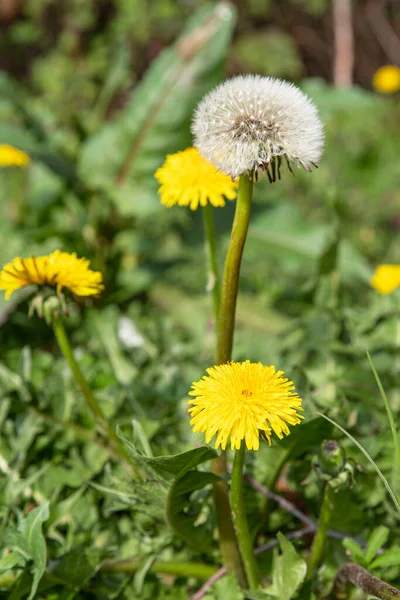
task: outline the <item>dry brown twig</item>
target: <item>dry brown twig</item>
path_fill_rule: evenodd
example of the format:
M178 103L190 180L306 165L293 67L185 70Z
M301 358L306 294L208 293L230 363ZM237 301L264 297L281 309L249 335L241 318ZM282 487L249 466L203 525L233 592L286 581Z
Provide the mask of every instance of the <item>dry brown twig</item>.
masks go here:
M345 563L338 571L335 578L332 590L325 600L336 600L349 597L347 587L351 584L361 589L365 592L382 600L400 600L400 591L374 576L360 566L352 563Z

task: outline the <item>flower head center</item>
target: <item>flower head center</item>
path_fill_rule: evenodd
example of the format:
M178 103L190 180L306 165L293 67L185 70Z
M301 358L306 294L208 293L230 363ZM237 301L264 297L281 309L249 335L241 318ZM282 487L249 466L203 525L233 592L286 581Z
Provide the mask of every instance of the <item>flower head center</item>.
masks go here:
M232 123L230 130L230 133L233 139L245 141L263 141L276 135L278 131L278 127L275 121L272 117L263 119L257 116L246 114L241 114L236 117Z
M242 395L248 398L249 396L250 398L253 394L252 392L246 389L244 389L243 391L242 389L241 395Z

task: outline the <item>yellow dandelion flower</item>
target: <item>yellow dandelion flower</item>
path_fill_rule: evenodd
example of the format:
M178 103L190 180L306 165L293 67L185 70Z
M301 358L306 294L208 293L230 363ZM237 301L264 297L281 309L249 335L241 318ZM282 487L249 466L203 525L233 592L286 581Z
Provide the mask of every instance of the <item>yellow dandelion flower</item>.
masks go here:
M67 288L77 296L88 296L97 295L104 289L102 273L93 271L89 268L90 262L84 258L78 258L75 253L68 253L57 250L47 256L23 258L17 257L11 262L5 265L0 273L0 290L6 290L6 300L16 290L29 285L50 286L55 286L58 294L63 288Z
M11 166L23 167L28 165L30 161L30 157L24 152L10 145L2 144L0 147L0 167L13 167Z
M389 94L394 93L400 90L400 68L394 65L385 65L376 71L373 77L373 86L375 90L381 93L385 94Z
M236 198L236 190L238 183L232 181L230 177L220 171L205 159L196 148L187 148L186 150L168 156L162 166L156 171L155 176L161 186L159 190L162 204L171 207L176 204L183 206L189 206L191 210L196 210L200 204L203 208L208 203L216 207L224 207L226 198L232 200Z
M188 402L192 405L189 409L192 418L190 422L195 433L205 432L207 444L217 434L215 447L226 448L229 436L232 449L239 449L243 439L248 449L258 450L260 433L271 443L271 428L280 439L290 433L288 425L297 425L303 417L295 411L301 409L302 400L294 390L294 384L284 376L283 371L276 371L274 366L265 366L260 363L252 363L248 360L244 362L232 362L207 369L208 376L204 376L200 381L193 383L189 394L196 397Z
M388 294L395 290L396 288L400 286L400 265L388 265L384 264L377 267L371 281L371 285L381 294Z

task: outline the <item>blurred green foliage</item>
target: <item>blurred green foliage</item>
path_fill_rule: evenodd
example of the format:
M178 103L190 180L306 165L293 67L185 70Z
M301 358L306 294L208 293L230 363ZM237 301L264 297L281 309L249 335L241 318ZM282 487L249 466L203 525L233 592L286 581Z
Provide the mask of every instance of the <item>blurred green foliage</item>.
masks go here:
M226 59L230 69L298 79L306 71L293 39L278 28L247 32L242 17L232 44L236 15L235 7L204 2L119 0L113 3L77 0L57 4L49 0L27 0L22 17L9 28L4 45L21 51L9 59L20 78L3 73L0 80L0 143L11 143L33 157L29 169L0 169L0 264L18 255L44 254L59 247L88 257L105 275L106 291L102 299L86 306L74 304L67 322L79 362L109 420L141 455L151 458L191 451L201 440L191 432L186 409L188 388L215 361L211 301L205 294L206 279L201 215L181 208L166 209L160 205L153 173L167 155L191 144L189 120L199 98L223 77ZM377 262L399 262L399 156L400 108L397 99L379 97L363 89L338 90L318 78L298 82L319 108L326 130L326 150L318 172L286 174L281 182L271 185L264 179L256 186L253 216L243 262L234 357L278 365L291 376L304 399L306 421L286 439L249 456L247 468L256 480L273 488L285 463L286 490L317 520L320 503L319 483L311 476L312 457L322 440L335 434L315 416L315 410L326 411L353 433L400 492L393 465L393 447L386 414L364 351L369 348L398 421L400 328L399 293L381 298L369 287L369 279ZM15 600L29 597L49 600L129 598L183 599L200 585L196 578L157 576L149 571L153 560L218 563L208 475L202 469L205 487L193 490L190 473L182 486L154 476L152 485L135 482L103 445L47 326L37 318L28 320L26 295L20 293L7 303L0 299L0 391L0 493L3 555L0 561L0 598ZM399 523L372 468L346 440L341 440L349 456L359 463L354 487L338 492L332 528L368 542L366 552L352 542L329 539L320 592L325 592L347 552L378 575L398 585ZM267 507L263 498L252 489L245 490L258 543L301 527L294 517L276 506ZM172 486L183 509L177 516L204 527L212 547L211 554L189 548L173 536L164 518L164 506ZM302 568L307 539L287 546L281 537L282 556L263 553L260 563L278 595L281 566L287 559ZM215 211L221 264L227 244L234 206ZM140 562L136 572L109 572L101 567L103 559L133 557ZM234 581L225 577L204 598L243 598ZM255 19L267 16L274 3L246 0L246 14ZM301 2L308 13L320 14L328 9L326 1ZM38 515L35 549L27 543L34 515ZM28 68L21 62L31 47L38 51ZM183 491L190 495L195 510L189 514Z

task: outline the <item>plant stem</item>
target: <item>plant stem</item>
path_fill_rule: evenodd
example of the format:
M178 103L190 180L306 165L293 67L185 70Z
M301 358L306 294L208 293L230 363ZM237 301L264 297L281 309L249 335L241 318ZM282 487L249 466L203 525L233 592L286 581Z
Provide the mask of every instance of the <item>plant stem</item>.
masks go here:
M243 175L240 179L235 213L230 240L225 261L221 291L219 319L217 325L217 364L222 364L231 360L235 321L236 303L242 254L246 239L250 217L251 208L253 183L249 176ZM212 462L212 472L223 479L215 484L213 490L219 536L219 541L224 564L228 572L234 573L241 587L248 587L234 528L231 513L228 484L223 478L227 472L227 463L226 452L222 451L221 456Z
M210 577L217 571L217 567L200 563L154 561L149 570L150 572L157 573L170 574L179 576L194 577L204 580L206 580ZM133 558L131 559L119 560L115 561L109 560L104 561L101 566L101 571L117 573L122 572L127 573L136 571L144 563L139 559Z
M245 443L242 441L240 449L236 450L234 460L232 471L231 486L231 502L233 518L242 558L248 582L252 589L256 589L261 584L261 578L256 558L254 554L251 535L249 530L244 501L243 490L243 469L245 453Z
M349 597L348 592L348 587L349 583L360 588L369 595L373 596L382 600L400 600L400 591L374 576L360 566L352 563L345 563L338 571L335 578L332 590L325 600L336 600Z
M323 558L323 554L329 526L334 506L334 498L335 492L331 485L328 482L325 486L323 498L317 531L314 537L308 562L306 580L310 580L312 577L315 571L320 565Z
M203 218L206 242L206 249L208 264L208 274L207 291L212 292L214 305L215 317L215 323L217 324L219 316L220 304L220 284L218 272L217 250L216 243L215 229L213 215L213 209L210 204L206 204L202 209Z
M99 431L105 438L109 440L111 446L134 470L136 475L139 476L139 472L130 459L129 455L120 441L111 425L109 424L91 390L75 358L61 318L53 318L52 324L57 341L60 348L84 397L88 407L94 416L98 425Z
M233 226L225 262L222 282L220 315L218 325L217 363L222 364L230 361L232 357L232 350L234 334L236 306L241 262L244 247L247 235L251 211L253 182L248 175L241 175L239 182L239 187Z
M229 496L229 489L227 481L223 478L227 472L227 467L226 452L223 450L219 458L212 460L212 472L222 479L213 485L213 494L219 537L219 542L224 566L229 573L234 573L239 583L242 588L247 588L247 582L239 550L232 519L231 508Z

